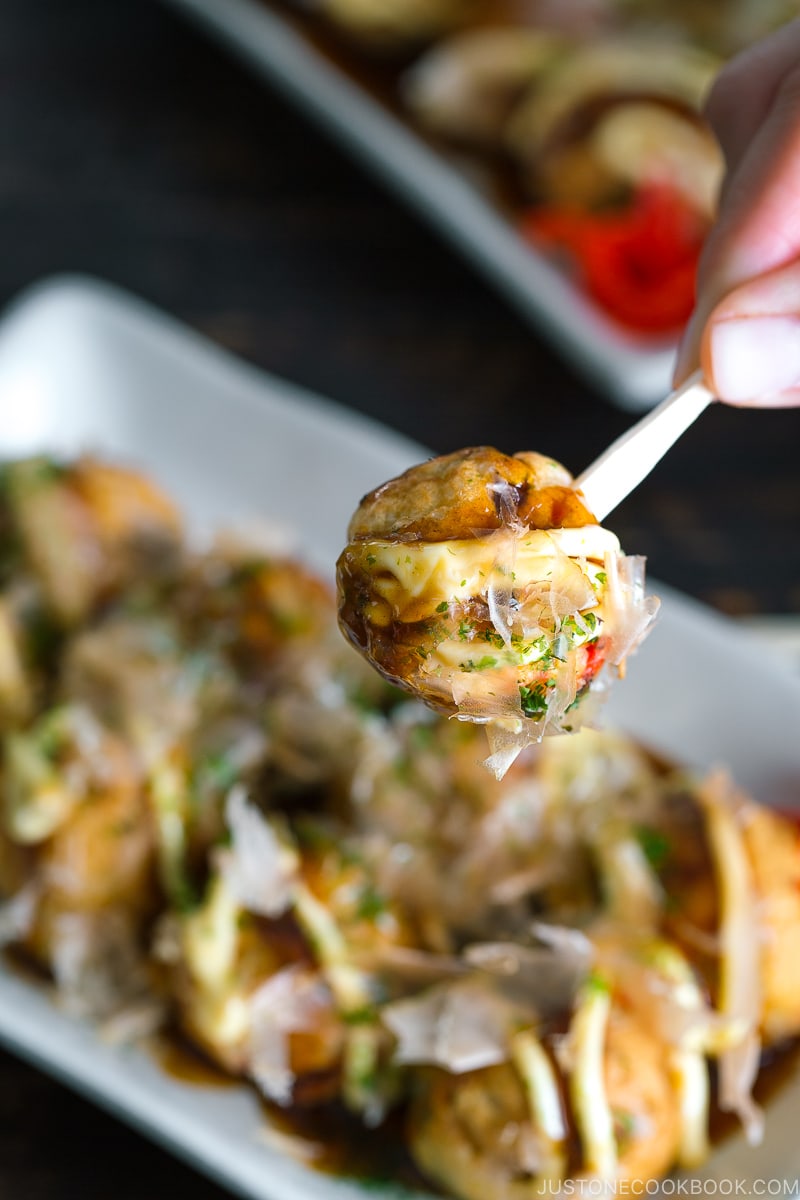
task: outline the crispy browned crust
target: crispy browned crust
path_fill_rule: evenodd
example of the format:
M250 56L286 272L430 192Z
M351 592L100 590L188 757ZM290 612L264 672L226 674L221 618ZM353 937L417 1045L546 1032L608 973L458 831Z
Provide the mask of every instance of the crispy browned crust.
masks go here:
M429 621L411 624L395 621L383 626L372 619L369 606L373 596L371 576L358 566L352 552L345 550L337 563L338 613L340 629L346 638L388 682L417 694L434 707L442 709L441 703L425 690L418 675L420 666L432 646L431 638L435 636ZM452 705L442 711L453 712Z
M440 627L446 618L398 619L376 595L374 573L365 563L364 544L375 541L405 543L421 541L436 542L477 538L512 525L545 530L595 523L580 494L570 486L571 476L559 463L531 451L509 456L489 446L468 448L424 462L371 492L363 499L349 526L349 543L337 562L338 611L340 627L347 638L389 682L412 691L433 707L450 714L458 710L451 699L445 700L435 678L424 684L419 668L441 637ZM485 601L477 597L464 602L446 616L447 621L468 619L479 634L491 633L492 625ZM586 664L587 677L597 668Z
M578 493L563 483L553 484L542 459L535 455L506 455L493 448L484 446L461 450L426 461L370 492L361 502L349 525L348 537L351 542L381 539L407 541L420 539L433 542L466 537L499 529L514 515L523 525L539 529L575 527L595 522Z

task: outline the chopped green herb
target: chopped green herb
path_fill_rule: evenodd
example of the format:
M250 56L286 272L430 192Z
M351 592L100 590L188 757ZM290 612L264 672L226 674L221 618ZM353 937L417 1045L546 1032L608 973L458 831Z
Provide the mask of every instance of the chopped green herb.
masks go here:
M609 993L611 989L608 982L605 977L595 971L590 973L587 977L584 983L584 988L588 993L605 995Z
M548 704L545 684L539 683L531 686L520 685L520 695L522 710L525 716L532 718L546 715Z
M376 1010L371 1006L364 1006L364 1007L344 1012L341 1017L346 1025L356 1025L371 1024L375 1022L376 1018Z
M595 575L596 581L603 585L607 585L607 573L604 571L598 571Z
M196 783L201 787L205 787L215 790L225 792L229 790L237 780L239 776L239 769L230 756L224 752L219 752L207 756L198 766Z
M450 604L446 600L437 605L435 611L438 613L442 613L447 612Z
M668 837L660 831L644 826L639 826L636 830L636 838L650 866L655 870L659 870L665 863L671 851L671 845Z
M369 553L371 554L367 554L366 559L367 564L371 566L377 562L377 557L373 554Z
M467 672L480 671L493 668L497 666L497 659L492 656L484 656L477 661L467 660L459 664L461 670Z
M4 475L6 481L12 488L16 487L21 491L59 481L67 475L68 469L63 465L51 459L42 456L18 461L7 466Z
M366 884L362 889L359 897L356 912L357 919L372 921L387 911L387 900L370 884Z
M52 763L56 763L68 748L71 738L68 712L63 708L57 707L44 714L33 730L34 744L40 755Z
M180 913L188 915L199 907L202 898L187 876L181 872L173 881L169 889L174 907Z

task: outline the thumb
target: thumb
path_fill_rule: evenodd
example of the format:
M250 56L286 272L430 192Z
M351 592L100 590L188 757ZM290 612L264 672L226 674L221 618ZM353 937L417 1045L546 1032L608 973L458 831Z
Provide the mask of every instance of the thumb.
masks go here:
M741 285L733 290L714 308L704 326L701 339L701 362L709 384L720 399L732 404L770 407L800 405L800 262L793 262Z

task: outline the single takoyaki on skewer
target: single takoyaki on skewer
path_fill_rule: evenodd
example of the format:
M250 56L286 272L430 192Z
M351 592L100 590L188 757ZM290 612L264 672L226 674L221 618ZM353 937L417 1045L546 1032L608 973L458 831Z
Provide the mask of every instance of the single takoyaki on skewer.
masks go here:
M489 447L477 447L430 460L371 492L361 503L350 524L347 545L338 562L339 619L344 633L383 675L443 713L493 726L496 769L504 770L516 750L547 733L576 728L584 715L578 707L606 662L620 668L652 620L658 602L644 598L643 559L625 557L614 534L598 525L565 467L535 452L509 456Z

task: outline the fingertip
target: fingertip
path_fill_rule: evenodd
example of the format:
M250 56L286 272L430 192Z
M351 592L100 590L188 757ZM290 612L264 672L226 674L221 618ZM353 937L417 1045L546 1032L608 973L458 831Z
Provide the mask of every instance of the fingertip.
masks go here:
M700 361L709 386L720 400L733 405L770 407L787 406L797 402L791 398L800 392L800 316L780 314L711 318L704 331L700 351Z

